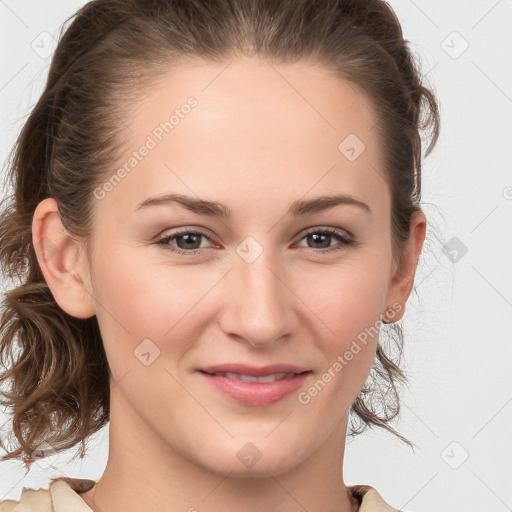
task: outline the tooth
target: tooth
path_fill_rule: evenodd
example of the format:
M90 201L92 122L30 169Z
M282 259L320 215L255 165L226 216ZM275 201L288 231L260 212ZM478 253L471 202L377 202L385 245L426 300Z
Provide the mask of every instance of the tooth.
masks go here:
M276 379L277 381L278 376L274 374L270 374L272 375L262 376L258 378L258 382L265 383L270 383L275 381Z
M241 374L232 373L228 372L218 372L213 375L219 376L223 376L227 378L244 382L250 383L254 383L258 382L263 383L271 383L281 379L293 377L296 374L292 373L280 373L272 374L265 376L261 376L259 377Z
M252 376L246 375L239 375L238 377L242 382L246 382L251 383L258 382L259 377Z

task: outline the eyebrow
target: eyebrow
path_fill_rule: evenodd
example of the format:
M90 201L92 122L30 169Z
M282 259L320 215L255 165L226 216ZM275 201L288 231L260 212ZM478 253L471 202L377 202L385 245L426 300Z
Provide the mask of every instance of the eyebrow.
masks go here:
M164 195L152 197L145 200L138 206L136 210L163 204L176 203L197 214L223 218L227 218L231 217L232 211L226 206L221 203L214 201L209 201L175 193L170 193ZM346 205L355 206L371 214L371 209L367 204L350 195L344 194L330 196L321 196L306 200L298 200L293 202L288 211L288 215L295 217L321 212L332 208L339 205Z

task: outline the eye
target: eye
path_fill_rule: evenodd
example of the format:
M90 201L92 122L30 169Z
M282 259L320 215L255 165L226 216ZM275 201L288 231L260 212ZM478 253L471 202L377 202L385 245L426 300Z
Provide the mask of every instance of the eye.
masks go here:
M353 237L342 231L331 228L314 228L316 229L309 230L301 240L307 239L305 240L314 244L318 244L322 247L327 249L325 250L308 247L314 251L312 252L323 254L343 249L348 246L355 244ZM329 246L333 239L333 238L341 242L333 246Z
M211 241L211 238L204 233L199 231L192 231L188 229L184 229L157 240L156 245L162 245L166 249L181 255L193 255L203 252L197 249L202 248L201 243L201 237ZM169 242L176 240L178 247L176 247Z

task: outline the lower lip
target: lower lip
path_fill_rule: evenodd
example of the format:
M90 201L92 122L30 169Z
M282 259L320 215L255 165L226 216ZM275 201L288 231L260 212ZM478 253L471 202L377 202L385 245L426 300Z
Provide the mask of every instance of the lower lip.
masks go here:
M199 373L217 390L240 403L251 406L263 406L270 405L279 401L300 388L308 376L310 372L298 374L292 377L279 380L269 383L251 382L244 382L222 376L217 376L203 372Z

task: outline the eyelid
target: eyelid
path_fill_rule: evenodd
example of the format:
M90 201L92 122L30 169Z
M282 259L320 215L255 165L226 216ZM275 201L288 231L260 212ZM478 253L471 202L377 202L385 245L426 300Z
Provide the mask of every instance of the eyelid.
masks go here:
M328 226L316 226L309 228L307 228L299 233L302 235L300 239L307 235L311 233L322 232L328 232L332 234L335 234L339 236L343 236L348 239L355 239L354 235L346 229Z
M207 229L202 227L187 226L179 228L165 230L163 233L169 232L168 234L162 235L157 235L157 241L163 239L173 238L185 234L195 234L200 235L204 237L213 242L217 238Z

